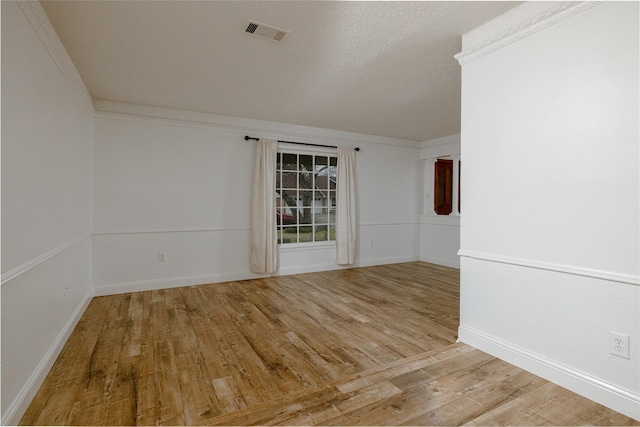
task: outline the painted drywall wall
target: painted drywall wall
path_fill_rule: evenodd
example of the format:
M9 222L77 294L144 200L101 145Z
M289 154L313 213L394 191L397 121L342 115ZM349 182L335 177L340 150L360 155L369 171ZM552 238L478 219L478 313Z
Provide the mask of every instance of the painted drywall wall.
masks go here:
M420 232L420 260L426 262L442 265L460 269L460 264L458 254L460 247L460 222L459 218L454 218L442 220L435 216L430 215L421 217Z
M175 116L182 116L180 120L156 120L138 115L97 114L94 125L93 246L93 282L98 294L251 278L249 259L250 202L255 156L255 142L242 139L247 131L195 123L196 115L183 112L170 112ZM356 158L359 207L359 254L357 266L418 260L418 146L414 143L400 144L368 143L364 135ZM281 250L279 275L337 268L334 245ZM277 124L284 133L293 127ZM165 253L165 262L158 262L159 253ZM135 107L137 111L149 111L143 107Z
M91 114L60 71L20 7L14 1L2 1L2 311L2 424L16 424L50 367L91 296L90 194L92 122Z
M461 150L460 135L457 134L422 142L420 156L423 176L422 195L423 204L420 219L420 260L456 268L460 267L458 252L460 248L460 216L456 204L451 215L437 215L434 211L433 193L434 189L434 163L435 159L444 157L456 160L460 159ZM453 187L457 192L458 184L458 176L454 174Z
M639 116L638 3L556 4L548 13L531 17L529 23L513 22L512 40L494 39L497 49L483 53L463 41L462 70L462 153L465 159L461 185L465 211L461 218L461 340L515 363L634 418L640 419L640 385L639 188ZM609 333L613 331L630 336L631 359L609 355Z

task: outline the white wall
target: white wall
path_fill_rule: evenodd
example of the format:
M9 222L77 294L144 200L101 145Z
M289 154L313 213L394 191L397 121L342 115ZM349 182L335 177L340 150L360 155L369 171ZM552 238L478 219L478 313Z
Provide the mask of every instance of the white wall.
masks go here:
M236 120L232 126L230 118L118 104L102 104L113 111L98 113L95 122L93 210L93 282L98 294L251 278L249 259L250 204L256 142L246 142L243 138L246 133L262 136L270 129L279 131L271 137L286 139L287 132L298 131L300 127L260 122L264 129L253 129L256 121ZM359 140L342 144L362 146L356 160L359 200L359 228L360 242L357 266L417 260L419 248L418 229L418 147L417 143L357 135ZM280 254L280 274L335 269L335 247L326 245L293 250L283 249ZM305 128L305 132L317 135L313 142L338 144L345 133ZM166 253L166 262L158 262L158 253Z
M99 102L100 112L95 116L91 98L39 3L4 1L2 11L2 424L17 424L93 295L256 277L249 272L249 204L255 144L243 140L244 133L337 145L361 145L357 158L360 195L358 266L417 260L419 251L418 226L418 143L407 141L297 126L185 112ZM279 275L336 268L334 246L282 251ZM157 253L166 253L166 262L158 264Z
M2 356L2 424L16 424L56 357L92 295L91 281L90 196L92 124L91 113L60 71L20 7L14 1L2 1Z
M514 26L513 39L493 40L497 50L476 50L463 39L462 70L462 152L464 159L462 185L464 213L461 219L461 340L526 368L630 416L640 420L640 341L639 118L638 2L554 5L549 14L531 17L536 32ZM609 331L630 335L631 359L609 355ZM582 11L572 15L571 8Z
M454 203L453 212L447 216L436 214L434 210L434 163L437 158L444 157L450 158L456 161L460 159L461 147L459 134L422 142L420 158L423 176L422 195L423 205L420 220L420 260L456 268L460 267L458 252L460 248L460 215L458 211L458 205ZM458 174L454 173L453 189L457 192L458 184Z

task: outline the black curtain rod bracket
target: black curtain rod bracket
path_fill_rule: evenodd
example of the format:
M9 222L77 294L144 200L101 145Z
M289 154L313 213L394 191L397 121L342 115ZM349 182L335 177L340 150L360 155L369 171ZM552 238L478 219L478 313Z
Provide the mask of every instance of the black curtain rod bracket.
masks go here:
M329 148L337 148L336 146L332 146L319 144L307 143L290 141L278 140L277 142L281 143L285 143L301 145L320 147ZM255 137L251 137L247 135L246 134L244 138L247 142L249 140L253 140L257 141L260 139ZM357 147L353 149L356 151L360 151L360 147Z

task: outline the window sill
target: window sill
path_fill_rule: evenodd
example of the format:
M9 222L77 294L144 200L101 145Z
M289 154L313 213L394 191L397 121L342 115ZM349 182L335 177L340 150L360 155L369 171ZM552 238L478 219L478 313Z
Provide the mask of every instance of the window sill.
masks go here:
M316 250L331 249L336 247L335 241L328 242L319 242L297 243L290 243L278 244L279 252L292 252L301 251Z

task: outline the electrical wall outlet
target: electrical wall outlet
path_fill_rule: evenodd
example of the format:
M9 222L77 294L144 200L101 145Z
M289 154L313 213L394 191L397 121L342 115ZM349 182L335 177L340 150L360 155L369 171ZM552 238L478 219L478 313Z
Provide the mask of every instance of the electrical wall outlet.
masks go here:
M610 343L609 350L610 354L628 359L630 358L630 351L629 336L621 334L614 332L610 332Z
M158 253L158 262L165 262L166 260L166 254L164 253Z

